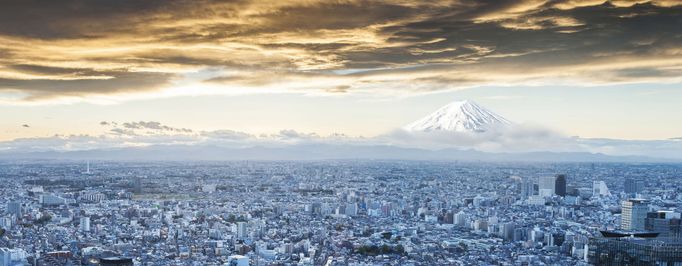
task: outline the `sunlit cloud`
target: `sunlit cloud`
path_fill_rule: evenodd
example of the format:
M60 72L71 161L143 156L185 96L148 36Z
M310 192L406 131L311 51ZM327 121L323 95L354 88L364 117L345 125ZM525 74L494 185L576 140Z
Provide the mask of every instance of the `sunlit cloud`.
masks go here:
M392 97L486 85L515 84L534 85L551 82L558 79L581 84L603 84L645 82L679 82L682 65L679 25L682 21L681 1L664 0L642 1L599 0L451 1L243 1L125 1L103 3L84 1L71 5L55 2L23 1L4 5L0 14L7 22L0 26L0 104L68 103L82 101L105 104L138 99L214 94L287 93L334 95L358 93ZM36 20L25 21L27 9Z

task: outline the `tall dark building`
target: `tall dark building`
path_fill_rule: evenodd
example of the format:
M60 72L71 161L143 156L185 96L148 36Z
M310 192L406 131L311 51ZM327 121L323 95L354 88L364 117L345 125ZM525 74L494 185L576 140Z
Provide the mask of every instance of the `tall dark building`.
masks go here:
M564 174L558 174L557 176L556 174L555 187L555 194L560 196L565 197L566 195L566 190L567 184L566 175Z

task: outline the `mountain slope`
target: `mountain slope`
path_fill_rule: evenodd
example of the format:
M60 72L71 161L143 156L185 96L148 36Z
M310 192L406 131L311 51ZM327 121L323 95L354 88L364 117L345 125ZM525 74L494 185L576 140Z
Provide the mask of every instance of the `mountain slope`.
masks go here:
M445 131L462 132L484 132L494 128L507 126L512 123L503 117L472 101L467 100L454 102L444 106L427 116L403 127L402 129L411 132Z

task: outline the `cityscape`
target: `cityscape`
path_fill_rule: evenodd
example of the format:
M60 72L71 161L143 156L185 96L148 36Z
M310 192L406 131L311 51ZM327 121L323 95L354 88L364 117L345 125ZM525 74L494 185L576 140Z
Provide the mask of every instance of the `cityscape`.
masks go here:
M58 0L1 0L0 13L0 266L589 266L682 266L682 0Z
M2 256L4 265L583 265L676 265L682 258L680 235L680 202L682 198L682 164L560 163L488 163L398 161L238 162L172 163L98 162L3 163L1 174L5 181L2 191ZM657 234L652 236L614 237L608 234ZM636 246L635 251L622 246Z

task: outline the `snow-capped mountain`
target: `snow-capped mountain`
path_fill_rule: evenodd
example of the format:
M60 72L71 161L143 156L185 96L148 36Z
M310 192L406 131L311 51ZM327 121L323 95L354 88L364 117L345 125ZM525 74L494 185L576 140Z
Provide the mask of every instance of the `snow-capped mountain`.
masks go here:
M470 100L453 102L440 108L433 113L423 118L405 126L401 129L411 132L438 131L469 132L484 132L494 128L505 127L511 124L507 119Z

